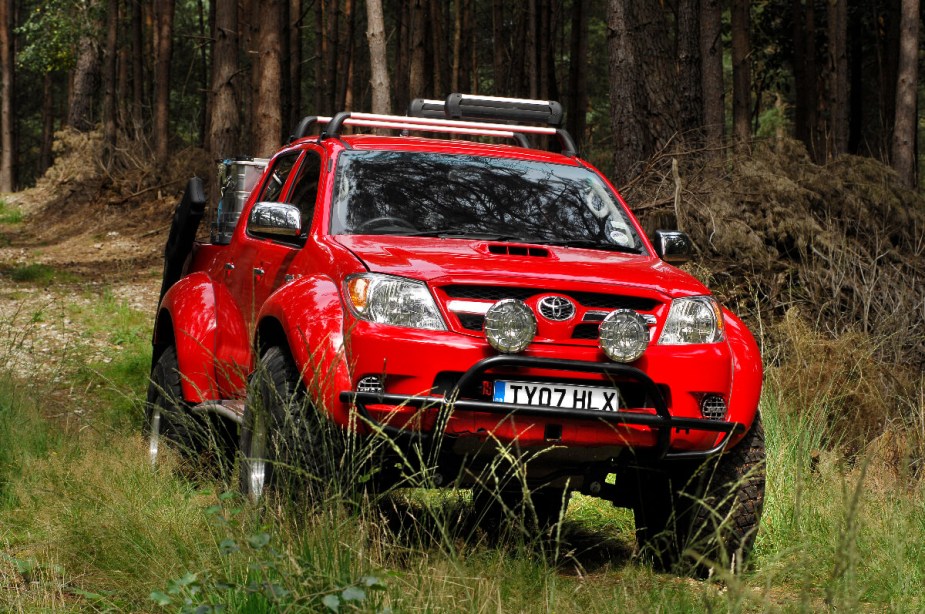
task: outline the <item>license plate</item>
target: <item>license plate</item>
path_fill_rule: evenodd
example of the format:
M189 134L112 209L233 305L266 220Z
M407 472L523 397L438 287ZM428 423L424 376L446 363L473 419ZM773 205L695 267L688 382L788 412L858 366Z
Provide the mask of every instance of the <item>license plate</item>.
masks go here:
M509 403L570 409L580 409L617 412L621 405L619 391L612 387L601 387L546 383L539 383L499 380L494 382L493 401L497 403Z

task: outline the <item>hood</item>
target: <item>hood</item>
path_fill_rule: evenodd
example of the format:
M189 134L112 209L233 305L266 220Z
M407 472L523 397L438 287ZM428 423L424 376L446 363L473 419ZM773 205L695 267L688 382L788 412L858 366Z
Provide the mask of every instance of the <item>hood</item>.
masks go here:
M339 235L334 238L359 258L371 272L401 276L438 284L450 282L491 282L542 287L563 287L581 285L600 285L635 288L646 293L656 292L670 298L708 294L707 288L690 275L653 256L643 256L591 249L453 238L413 237L390 235Z

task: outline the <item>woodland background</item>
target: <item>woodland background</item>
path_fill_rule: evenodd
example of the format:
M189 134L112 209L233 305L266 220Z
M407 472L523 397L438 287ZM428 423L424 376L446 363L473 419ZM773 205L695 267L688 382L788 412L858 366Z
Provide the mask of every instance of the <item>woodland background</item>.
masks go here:
M788 133L804 144L813 162L822 163L846 153L872 157L893 166L906 186L917 185L920 12L918 0L593 0L156 0L0 0L0 94L0 192L32 185L52 163L54 133L67 126L80 132L102 127L107 164L120 164L120 149L163 163L178 150L191 145L207 149L212 157L271 154L302 116L353 110L403 113L413 97L442 98L451 91L562 101L568 126L584 156L597 164L621 186L637 175L649 158L667 146L716 151L729 142Z
M918 0L268 0L0 0L0 610L15 612L194 611L198 612L361 611L746 612L925 611L925 200L918 187L920 12ZM218 157L271 154L303 115L327 115L343 109L403 113L413 97L441 98L451 91L560 100L581 153L610 176L646 228L678 228L690 234L699 257L684 266L747 322L761 347L766 374L760 409L767 433L767 496L751 570L702 582L655 572L635 559L632 513L575 493L557 538L494 539L472 526L472 503L464 490L401 489L358 505L336 491L316 511L250 504L232 493L234 480L173 457L153 472L141 431L151 366L151 330L162 274L164 245L176 203L189 177L213 174Z

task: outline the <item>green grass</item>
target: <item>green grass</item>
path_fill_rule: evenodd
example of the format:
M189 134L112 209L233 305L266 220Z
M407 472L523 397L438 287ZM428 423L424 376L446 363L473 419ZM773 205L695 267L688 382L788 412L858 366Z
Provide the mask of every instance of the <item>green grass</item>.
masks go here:
M23 213L17 208L12 207L2 200L0 200L0 224L20 224L23 220Z
M79 280L77 277L70 273L65 271L59 270L47 265L38 263L20 265L10 267L2 271L6 275L15 282L24 284L27 283L42 286L46 286L56 283L71 283Z
M233 485L191 471L181 459L170 456L154 471L138 432L149 366L149 318L104 292L87 306L69 309L74 325L105 337L110 345L104 361L87 360L74 348L79 366L64 386L88 391L96 407L79 428L58 425L41 417L56 400L50 385L0 380L0 581L16 590L0 591L0 611L178 611L187 606L224 606L226 612L318 611L430 611L669 612L720 611L741 612L838 610L915 611L925 610L925 489L921 480L894 470L873 453L850 462L825 446L834 439L825 403L799 408L783 405L771 376L762 402L768 449L767 500L751 572L724 581L697 581L654 572L633 557L632 514L591 497L575 496L570 504L560 544L514 538L495 540L480 530L464 531L467 494L442 491L405 490L350 506L334 492L323 506L295 508L266 501L259 506L227 493Z
M104 337L110 345L110 350L103 360L81 361L75 378L79 385L95 390L100 403L101 427L106 428L125 429L140 428L143 412L142 407L150 371L151 353L151 317L129 307L106 290L87 306L72 306L68 312L76 325L93 334Z

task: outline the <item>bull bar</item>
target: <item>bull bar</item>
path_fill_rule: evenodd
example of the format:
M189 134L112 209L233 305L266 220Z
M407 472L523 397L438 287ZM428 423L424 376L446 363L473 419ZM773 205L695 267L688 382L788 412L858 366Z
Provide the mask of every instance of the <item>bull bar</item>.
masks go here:
M342 391L338 398L343 402L353 404L361 418L377 429L392 436L412 438L438 446L442 438L435 436L445 429L451 413L455 411L474 411L508 415L538 416L568 420L595 420L612 424L649 426L657 431L657 440L653 450L655 460L676 461L704 459L722 451L733 435L745 431L745 425L737 422L671 416L666 402L657 385L642 370L623 364L502 355L487 358L478 362L462 375L448 396L422 396L353 391ZM485 375L487 371L501 368L533 368L546 370L597 373L634 380L643 386L655 409L655 415L620 411L615 412L581 409L565 409L556 407L494 402L458 398L460 392ZM437 418L431 431L411 430L380 423L371 416L367 408L369 404L404 406L418 408L437 407ZM717 445L707 450L697 451L669 452L671 429L708 431L725 434Z

